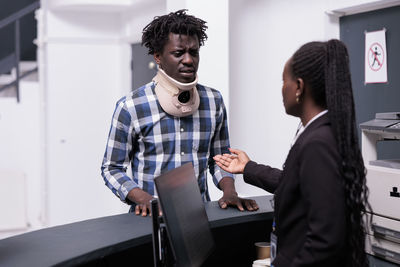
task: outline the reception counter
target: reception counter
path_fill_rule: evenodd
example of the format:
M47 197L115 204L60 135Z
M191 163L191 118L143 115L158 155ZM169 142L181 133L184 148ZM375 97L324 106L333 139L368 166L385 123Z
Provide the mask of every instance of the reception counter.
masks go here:
M0 266L11 266L15 267L22 266L38 267L55 266L116 266L127 263L131 266L153 266L152 245L152 222L150 217L142 217L127 213L119 215L105 217L48 228L0 240ZM236 208L220 209L216 201L206 203L205 206L216 245L216 250L203 266L250 266L255 256L254 242L268 240L273 216L273 209L270 201L273 196L254 197L261 209L254 212L246 211L240 212Z

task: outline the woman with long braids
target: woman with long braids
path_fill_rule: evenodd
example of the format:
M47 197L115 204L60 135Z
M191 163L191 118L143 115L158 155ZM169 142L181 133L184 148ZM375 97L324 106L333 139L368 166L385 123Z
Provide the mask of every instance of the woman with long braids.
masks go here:
M366 185L365 170L358 142L348 54L345 44L338 40L331 40L327 42L310 42L299 48L284 66L282 94L286 113L301 118L301 124L282 170L259 164L250 160L246 153L237 149L230 149L232 154L217 155L213 158L221 168L232 173L243 173L245 181L275 194L274 229L270 242L276 242L277 252L272 264L276 267L289 266L368 266L368 261L364 251L365 237L365 227L363 218L366 208L370 208L368 201L368 189Z

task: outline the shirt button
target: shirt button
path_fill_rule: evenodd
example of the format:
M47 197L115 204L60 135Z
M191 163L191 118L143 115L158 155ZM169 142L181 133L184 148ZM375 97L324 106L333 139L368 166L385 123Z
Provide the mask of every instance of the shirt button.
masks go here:
M185 153L183 152L181 152L182 157Z
M180 131L183 132L184 130L184 128L181 128Z

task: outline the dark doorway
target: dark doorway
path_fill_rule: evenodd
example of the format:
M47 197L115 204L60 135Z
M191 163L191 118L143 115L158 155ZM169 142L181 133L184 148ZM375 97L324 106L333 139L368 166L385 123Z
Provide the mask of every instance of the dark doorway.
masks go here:
M147 48L143 47L140 43L135 43L137 44L132 44L132 84L132 90L136 89L150 82L157 72L157 66L154 60L153 55L149 55Z

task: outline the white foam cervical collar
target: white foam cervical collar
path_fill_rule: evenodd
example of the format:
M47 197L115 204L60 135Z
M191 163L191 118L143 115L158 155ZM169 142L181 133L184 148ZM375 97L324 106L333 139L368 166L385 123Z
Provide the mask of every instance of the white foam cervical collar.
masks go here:
M199 95L197 91L196 86L198 79L197 74L195 80L190 83L182 83L172 78L165 73L162 69L158 69L158 73L153 79L156 85L155 87L155 91L161 106L165 112L169 114L177 117L181 117L191 115L197 111L200 102ZM178 96L184 91L190 91L190 98L187 103L183 103L179 101Z

